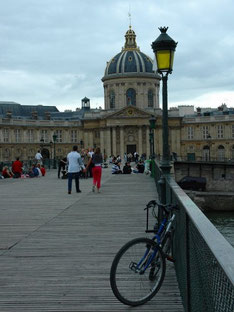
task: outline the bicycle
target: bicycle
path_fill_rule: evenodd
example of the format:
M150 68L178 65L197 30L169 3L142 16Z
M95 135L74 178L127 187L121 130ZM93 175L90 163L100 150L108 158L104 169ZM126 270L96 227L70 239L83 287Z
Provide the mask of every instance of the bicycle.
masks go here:
M173 262L176 260L171 256L172 239L174 230L173 225L175 218L174 210L178 210L177 205L164 205L153 200L146 205L145 211L147 209L146 233L150 233L153 232L155 235L151 239L144 237L134 239L125 244L118 252L115 257L112 264L110 274L110 282L112 290L117 299L124 304L132 306L136 306L141 305L152 299L159 290L164 280L166 269L166 259ZM148 230L149 210L152 207L152 214L157 219L153 230ZM163 214L162 221L159 221L155 211L155 207L158 207L158 215Z

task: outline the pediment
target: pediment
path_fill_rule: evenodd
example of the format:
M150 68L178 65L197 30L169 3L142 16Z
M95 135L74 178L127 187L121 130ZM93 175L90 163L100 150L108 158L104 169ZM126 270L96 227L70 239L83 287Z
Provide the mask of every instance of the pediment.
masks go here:
M128 106L121 109L116 112L110 114L105 117L109 119L124 118L150 118L151 114L141 109L137 108L134 106Z

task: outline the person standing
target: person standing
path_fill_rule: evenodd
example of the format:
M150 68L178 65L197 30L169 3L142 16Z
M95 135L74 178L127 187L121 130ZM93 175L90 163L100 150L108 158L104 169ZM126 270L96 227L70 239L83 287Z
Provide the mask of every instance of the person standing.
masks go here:
M39 150L38 151L35 156L35 157L37 164L40 164L41 166L43 158Z
M88 153L89 159L89 160L92 159L92 155L93 157L94 152L93 148L90 148ZM93 166L94 166L92 162L91 162L88 168L89 168L89 177L92 177L92 172Z
M67 162L67 158L65 157L61 159L60 158L58 169L58 178L60 178L60 173L62 168L62 171L65 171L65 169Z
M102 170L103 157L100 151L100 149L99 147L95 149L95 151L89 161L85 169L85 173L91 164L92 162L93 166L92 170L93 182L92 190L94 193L96 188L97 190L97 192L100 193L101 182Z
M81 191L79 187L79 179L80 171L84 169L85 169L81 156L78 152L78 146L73 146L73 151L72 151L67 155L68 171L68 194L71 194L72 186L72 180L74 177L75 181L76 191L78 193L82 192Z
M22 163L19 159L19 156L18 158L17 156L16 161L13 162L12 167L12 171L14 175L14 178L19 178L21 177L23 164Z

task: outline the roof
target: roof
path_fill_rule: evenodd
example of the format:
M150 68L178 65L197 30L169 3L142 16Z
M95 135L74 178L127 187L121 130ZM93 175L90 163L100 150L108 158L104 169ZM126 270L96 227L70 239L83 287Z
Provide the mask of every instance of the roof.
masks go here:
M129 74L135 74L139 75L146 74L150 75L157 76L156 72L153 69L153 62L151 58L142 52L141 52L139 47L137 47L136 40L136 36L130 25L130 29L126 32L125 39L125 45L121 52L114 56L107 64L104 75L103 80L110 78L114 76L122 76L124 75L129 76Z

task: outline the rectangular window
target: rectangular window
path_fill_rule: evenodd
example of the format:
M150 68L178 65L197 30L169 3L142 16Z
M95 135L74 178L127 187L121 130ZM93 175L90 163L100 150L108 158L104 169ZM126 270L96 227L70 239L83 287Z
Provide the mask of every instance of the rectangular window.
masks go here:
M40 132L41 138L40 136L40 141L44 143L48 143L49 141L48 131L46 130L41 130Z
M55 133L57 135L57 139L56 142L61 143L62 141L62 130L56 130Z
M234 138L234 125L232 125L232 138Z
M202 137L203 139L207 139L209 135L209 127L207 126L202 126Z
M71 141L72 143L76 143L77 141L77 130L71 130Z
M15 129L14 131L15 141L16 143L20 143L21 141L21 133L20 129Z
M193 139L194 137L194 129L195 128L191 127L186 128L188 129L188 139Z
M34 142L34 130L30 129L27 131L27 142L32 143Z
M223 125L218 125L217 128L217 138L223 138L224 136L224 132Z
M9 142L9 129L4 128L3 131L3 140L5 143Z

